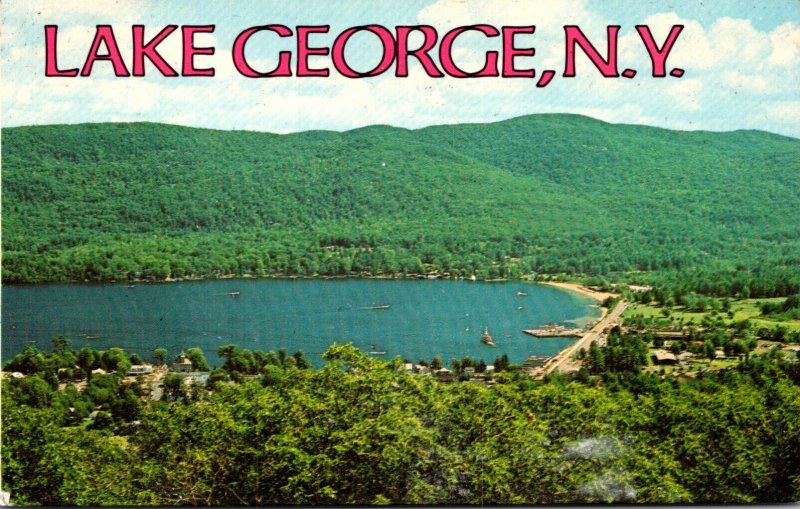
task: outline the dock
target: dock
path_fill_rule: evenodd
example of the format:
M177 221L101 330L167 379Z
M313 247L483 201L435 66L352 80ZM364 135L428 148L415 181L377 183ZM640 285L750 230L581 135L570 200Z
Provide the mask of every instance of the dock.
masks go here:
M573 337L580 336L585 332L581 329L577 328L567 328L557 325L546 325L539 329L533 329L523 330L522 332L528 335L539 338L558 337Z
M599 341L601 336L607 327L613 323L618 323L621 315L627 306L627 302L621 299L616 305L613 310L600 320L596 324L593 328L584 334L580 339L570 346L548 361L541 367L530 369L528 373L536 379L540 380L550 373L562 367L562 365L570 363L572 357L580 348L588 349L592 341Z

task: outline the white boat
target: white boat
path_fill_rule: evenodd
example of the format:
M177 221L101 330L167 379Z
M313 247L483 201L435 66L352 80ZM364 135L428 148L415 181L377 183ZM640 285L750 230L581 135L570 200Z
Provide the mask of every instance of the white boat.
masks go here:
M486 344L490 346L495 346L495 345L491 336L488 331L488 326L482 334L481 338L484 344Z

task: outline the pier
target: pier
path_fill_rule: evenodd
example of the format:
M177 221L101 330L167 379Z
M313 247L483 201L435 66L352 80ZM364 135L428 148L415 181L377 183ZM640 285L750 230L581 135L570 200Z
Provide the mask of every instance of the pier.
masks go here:
M539 329L533 329L523 330L522 332L528 335L539 338L556 337L570 337L574 336L577 337L583 334L584 330L579 328L567 328L557 325L546 325Z

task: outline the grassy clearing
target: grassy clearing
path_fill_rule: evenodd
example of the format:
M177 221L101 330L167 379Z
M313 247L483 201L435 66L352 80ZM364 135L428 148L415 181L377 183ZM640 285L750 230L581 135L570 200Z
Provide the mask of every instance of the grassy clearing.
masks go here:
M719 311L711 318L722 317L724 323L729 324L749 319L756 327L774 328L778 326L784 326L790 331L800 330L800 321L796 320L784 321L779 321L762 317L760 309L761 304L768 302L783 302L785 298L772 298L768 299L747 299L736 301L732 301L730 309L733 313L732 319L727 312ZM623 314L623 319L629 319L639 315L645 318L666 318L665 310L662 306L632 303ZM669 307L669 315L674 320L689 324L699 324L708 316L714 314L713 309L705 312L687 311L681 306ZM717 300L721 307L722 298Z

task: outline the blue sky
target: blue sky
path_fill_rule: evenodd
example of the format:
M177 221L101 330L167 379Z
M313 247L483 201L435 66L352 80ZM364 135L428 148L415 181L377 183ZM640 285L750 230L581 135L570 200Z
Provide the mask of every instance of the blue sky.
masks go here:
M154 121L201 127L282 132L316 129L344 130L371 124L387 124L411 128L457 122L489 122L526 114L563 112L583 114L611 122L653 125L675 129L706 130L760 129L800 138L800 2L796 0L747 1L702 0L644 0L482 1L434 0L398 2L318 2L262 1L234 2L29 0L3 3L0 58L2 119L3 126L110 121ZM536 47L536 56L517 58L517 66L558 71L550 86L538 90L535 79L431 79L412 63L408 79L397 79L390 72L375 78L352 80L335 75L328 78L247 79L236 72L229 56L235 35L247 27L277 22L285 26L331 24L330 34L316 36L313 43L329 47L340 30L352 26L378 22L386 26L424 24L436 25L441 37L448 29L464 24L537 25L536 34L518 37L518 47ZM198 58L198 65L216 67L215 78L163 78L150 65L144 78L114 78L108 63L99 62L90 78L45 78L44 73L44 27L47 23L59 25L59 63L62 68L82 66L97 24L112 24L118 36L124 59L130 68L130 25L144 23L149 37L168 24L216 24L216 32L198 37L198 44L216 46L215 56ZM603 52L607 24L621 24L619 47L620 70L630 67L639 71L635 79L603 79L582 56L577 60L577 78L561 78L564 64L564 24L578 24ZM649 59L634 28L636 24L648 24L660 44L673 24L686 25L668 60L668 68L679 67L687 71L682 78L650 78ZM467 70L479 69L485 51L501 49L499 40L472 36L460 37L453 57ZM256 37L248 46L248 59L265 70L274 65L278 50L292 50L293 41L274 42L266 37ZM375 39L365 34L354 38L347 51L348 61L365 69L379 60ZM174 67L180 68L179 33L172 34L158 49ZM316 57L313 65L331 68L328 57Z

